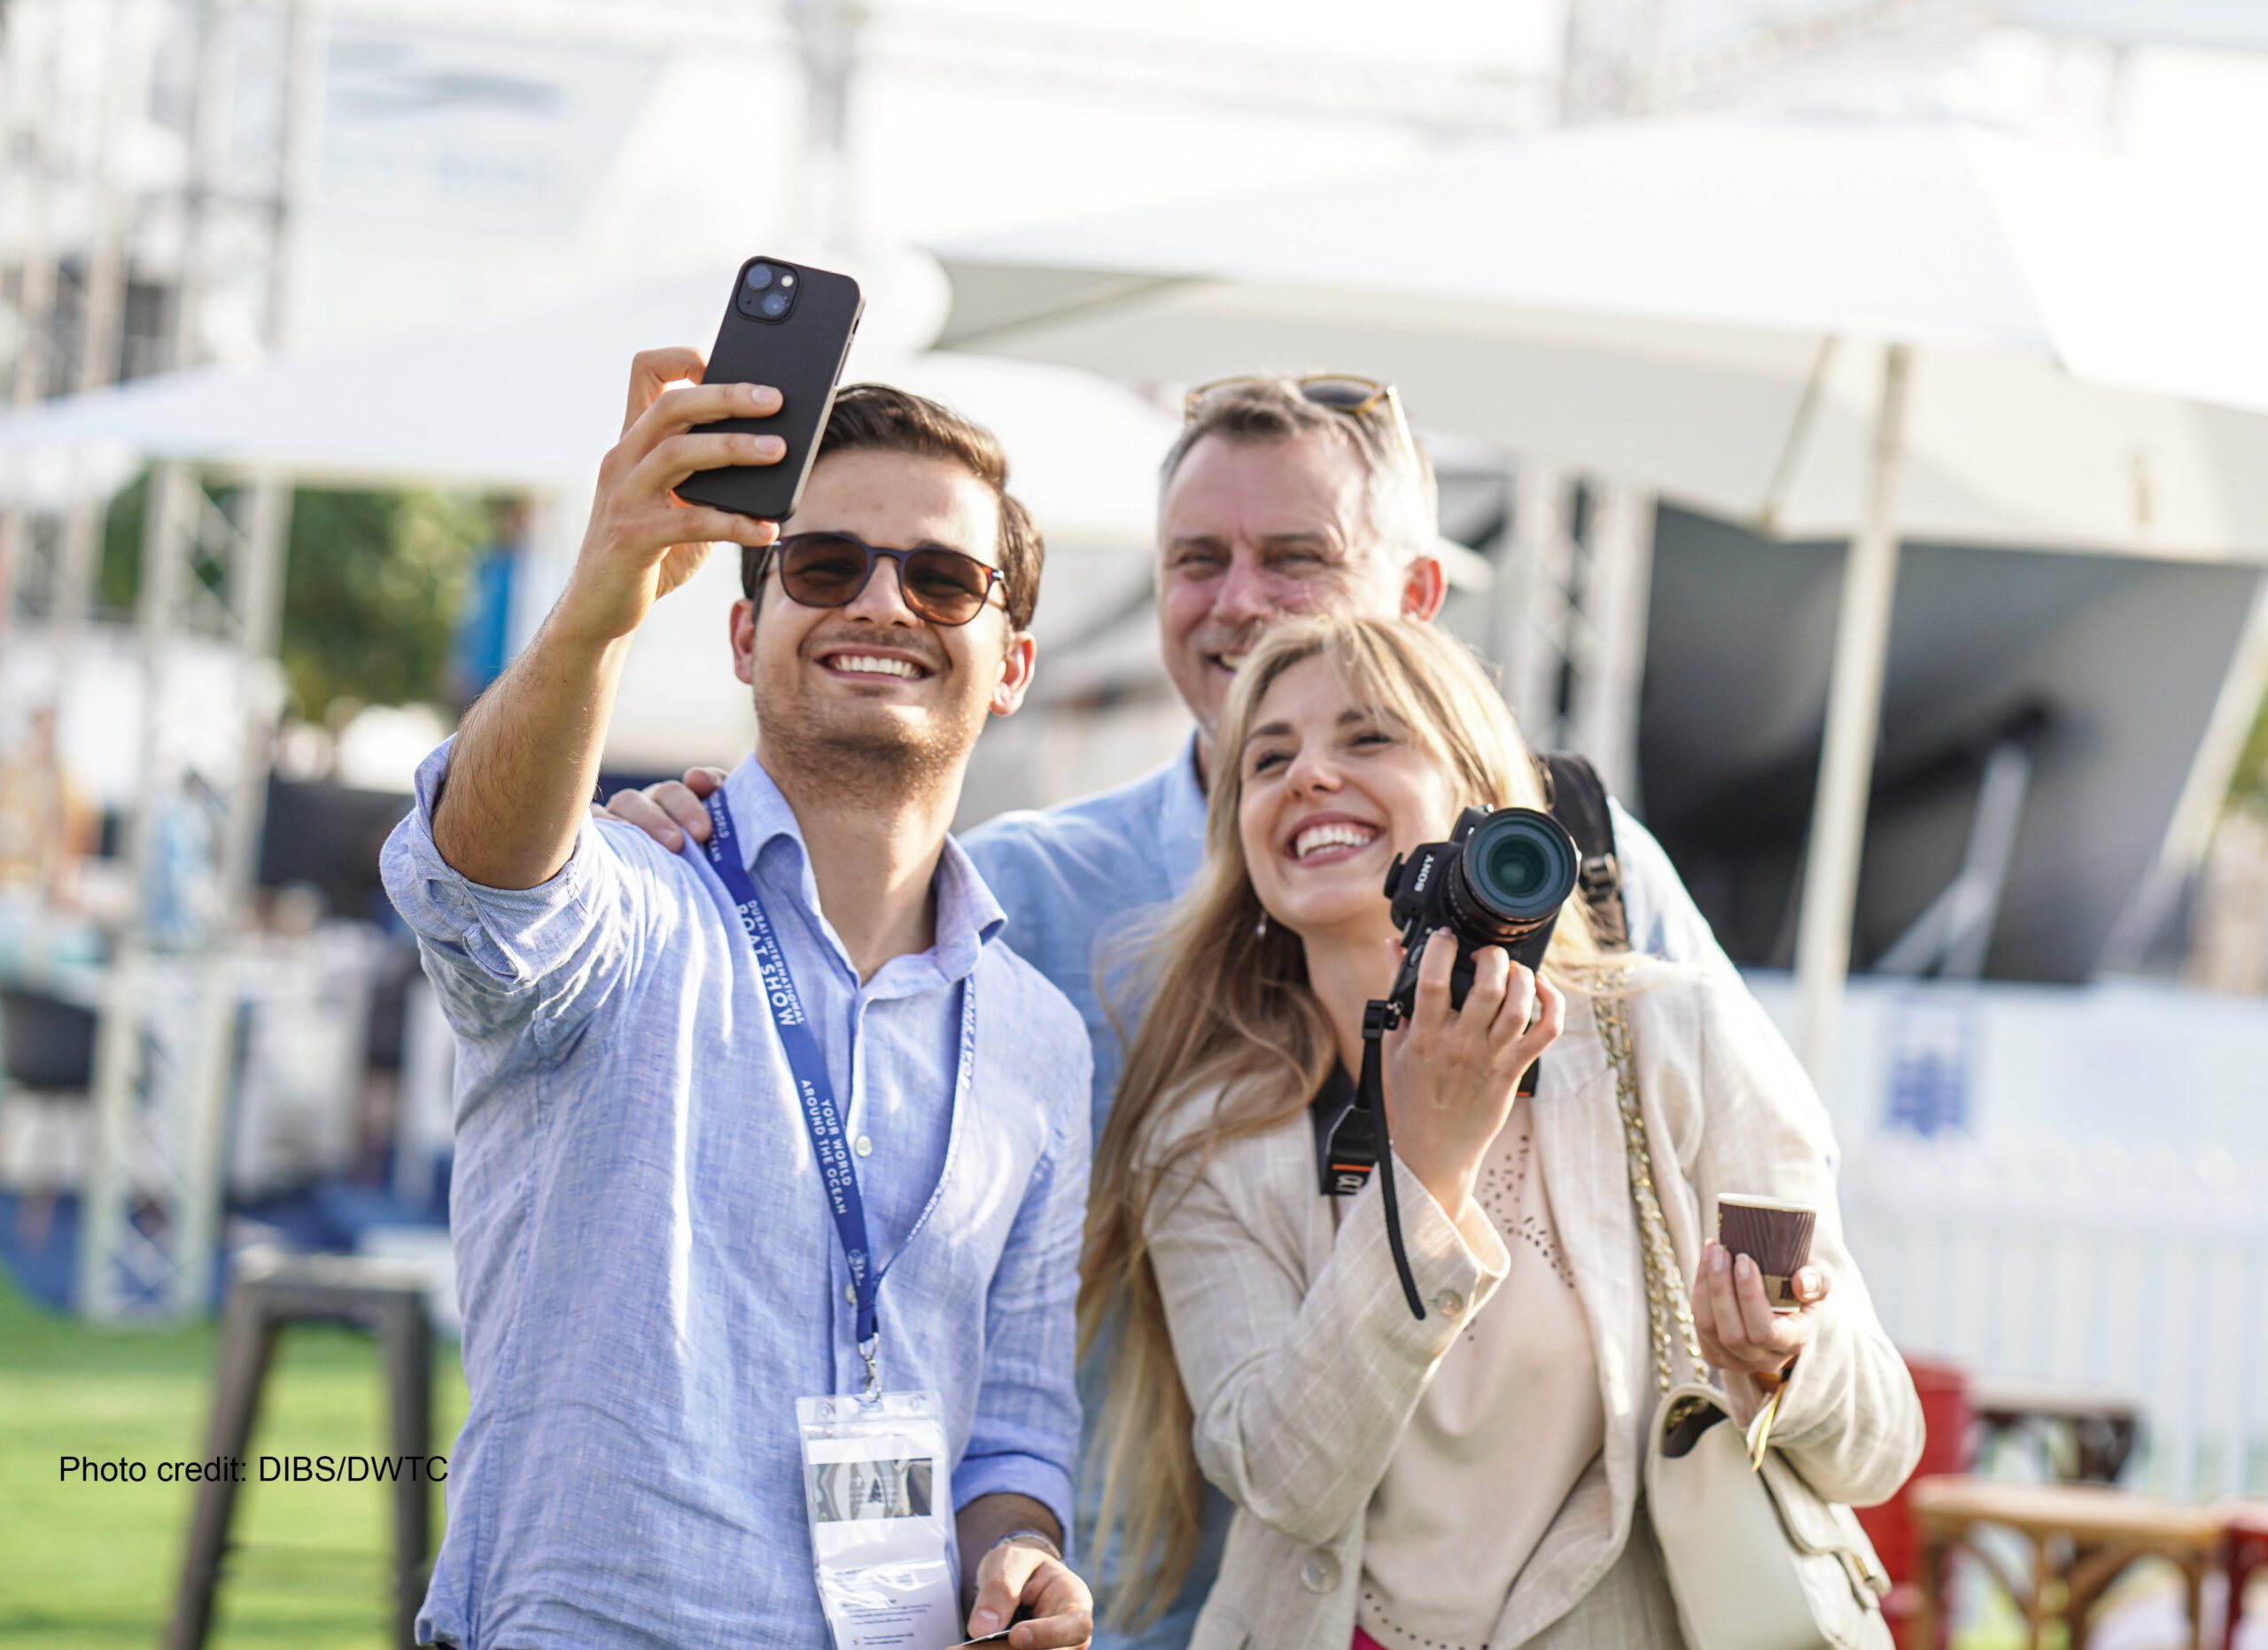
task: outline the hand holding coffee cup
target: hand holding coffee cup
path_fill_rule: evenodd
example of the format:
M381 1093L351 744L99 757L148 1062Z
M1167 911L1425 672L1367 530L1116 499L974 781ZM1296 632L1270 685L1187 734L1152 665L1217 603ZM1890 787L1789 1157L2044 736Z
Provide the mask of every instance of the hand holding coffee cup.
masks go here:
M1830 1284L1822 1268L1808 1258L1816 1209L1759 1195L1727 1194L1719 1197L1719 1240L1705 1245L1691 1296L1695 1326L1706 1360L1713 1367L1737 1371L1767 1380L1784 1372L1814 1336L1816 1307L1825 1299Z
M1802 1307L1795 1291L1795 1279L1807 1263L1816 1217L1814 1207L1749 1195L1723 1193L1717 1197L1718 1242L1736 1256L1747 1256L1760 1273L1767 1301L1775 1311L1793 1312Z

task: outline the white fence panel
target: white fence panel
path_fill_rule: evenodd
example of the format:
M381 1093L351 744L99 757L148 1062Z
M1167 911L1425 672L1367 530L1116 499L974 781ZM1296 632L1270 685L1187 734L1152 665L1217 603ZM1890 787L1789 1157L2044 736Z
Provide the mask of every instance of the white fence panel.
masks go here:
M2172 1493L2208 1495L2268 1490L2268 1164L2241 1164L2218 1149L2186 1156L2163 1146L2131 1152L2116 1146L1888 1132L1852 1144L1841 1184L1848 1233L1888 1331L1904 1350L1964 1365L1977 1378L2093 1390L2140 1405L2145 1430L2127 1481Z

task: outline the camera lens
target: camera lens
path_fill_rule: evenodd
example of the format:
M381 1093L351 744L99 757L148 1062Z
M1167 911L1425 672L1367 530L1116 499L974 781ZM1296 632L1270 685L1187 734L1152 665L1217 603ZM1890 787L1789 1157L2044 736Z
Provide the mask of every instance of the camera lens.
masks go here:
M1564 829L1547 815L1526 809L1502 809L1488 816L1467 840L1463 856L1463 879L1477 903L1500 920L1527 922L1554 913L1574 890L1577 868L1574 846Z
M791 301L788 294L784 292L774 291L765 294L760 304L761 310L766 317L776 318L785 315Z
M749 266L744 276L744 284L752 291L761 290L772 284L774 278L774 271L770 264L758 262Z

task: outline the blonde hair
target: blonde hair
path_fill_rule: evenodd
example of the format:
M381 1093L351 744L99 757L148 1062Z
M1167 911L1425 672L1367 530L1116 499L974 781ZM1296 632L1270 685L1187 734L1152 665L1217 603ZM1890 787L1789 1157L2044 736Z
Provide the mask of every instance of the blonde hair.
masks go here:
M1201 1534L1202 1482L1192 1444L1193 1409L1176 1364L1146 1235L1170 1207L1157 1207L1169 1180L1185 1187L1222 1145L1299 1120L1337 1058L1336 1037L1309 985L1300 937L1262 919L1239 832L1243 780L1238 753L1270 689L1293 666L1317 657L1329 662L1350 698L1426 750L1449 772L1459 805L1545 806L1543 780L1490 676L1464 647L1433 626L1411 620L1329 616L1290 619L1270 628L1243 665L1230 692L1214 754L1203 868L1149 946L1139 977L1154 989L1130 1046L1095 1158L1079 1307L1081 1357L1095 1350L1107 1325L1116 1328L1101 1423L1101 1508L1094 1550L1121 1542L1114 1622L1130 1629L1152 1620L1184 1580ZM1565 907L1544 961L1556 985L1589 992L1603 985L1609 964L1579 899ZM1212 1111L1194 1128L1169 1126L1182 1102L1216 1094Z

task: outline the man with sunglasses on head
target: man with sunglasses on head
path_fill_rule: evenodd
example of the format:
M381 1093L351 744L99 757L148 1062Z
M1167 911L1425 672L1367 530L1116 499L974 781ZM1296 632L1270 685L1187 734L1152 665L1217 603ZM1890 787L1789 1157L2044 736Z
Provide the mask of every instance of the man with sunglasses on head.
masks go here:
M1061 1557L1078 1435L1072 1319L1089 1159L1090 1041L1072 1005L1006 946L996 897L946 831L982 725L1018 708L1031 678L1041 544L990 433L931 401L879 385L841 392L796 514L781 525L679 502L672 489L700 469L779 462L778 437L705 432L706 423L776 411L776 390L699 382L699 354L664 349L637 358L623 437L602 464L588 533L564 591L534 640L417 774L416 808L386 844L384 871L459 1039L454 1224L471 1407L453 1457L447 1532L418 1627L420 1641L475 1649L827 1644L807 1514L798 1397L933 1393L947 1445L964 1593L947 1638L1015 1627L1014 1650L1085 1645L1091 1599ZM730 648L758 714L758 743L712 798L705 844L677 853L587 807L622 666L638 626L720 540L743 546L745 596L730 610Z
M1117 790L1045 811L1006 813L970 833L966 844L1007 910L1014 944L1080 1008L1094 1040L1093 1132L1100 1133L1124 1049L1097 989L1121 976L1119 949L1143 914L1169 902L1188 888L1200 865L1212 737L1237 665L1265 627L1285 616L1321 611L1433 619L1446 597L1434 477L1391 386L1348 375L1240 378L1201 386L1185 398L1184 428L1163 460L1159 513L1158 611L1164 667L1197 724L1188 746L1165 765ZM1617 805L1613 819L1632 946L1682 961L1730 966L1657 842ZM1095 1643L1109 1650L1170 1650L1185 1645L1215 1575L1228 1522L1228 1502L1208 1486L1208 1542L1180 1595L1154 1624L1132 1637L1099 1631ZM678 781L616 796L607 809L671 844L707 833L700 797L718 782L716 770L696 770ZM1099 1413L1107 1349L1081 1370L1087 1415ZM1108 1556L1092 1560L1107 1593ZM1089 1456L1088 1493L1099 1476Z

